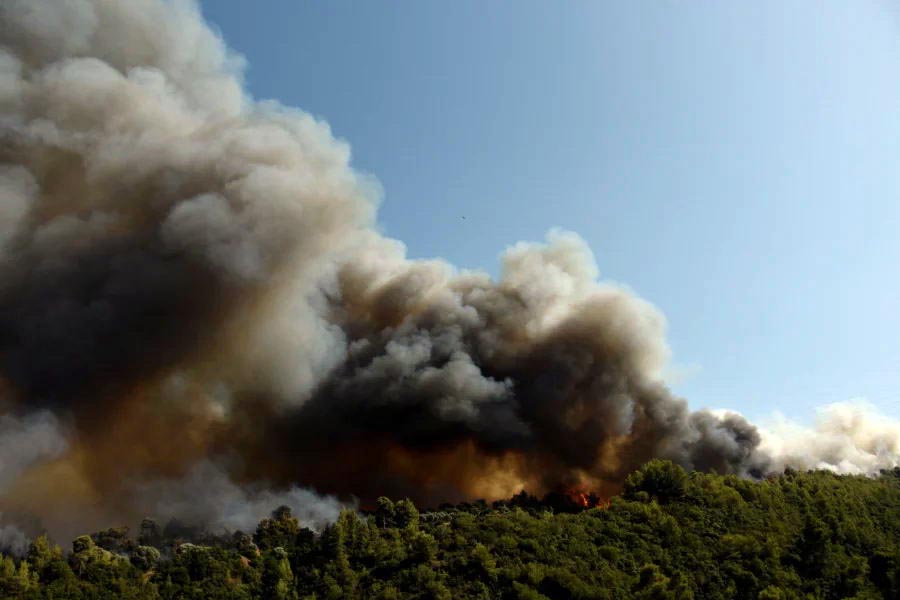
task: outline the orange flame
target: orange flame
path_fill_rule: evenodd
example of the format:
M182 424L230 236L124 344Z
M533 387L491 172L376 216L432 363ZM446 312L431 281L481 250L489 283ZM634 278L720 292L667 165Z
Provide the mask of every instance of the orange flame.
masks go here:
M571 489L564 493L576 504L586 510L594 508L609 509L610 501L601 497L594 492L584 491L576 489Z

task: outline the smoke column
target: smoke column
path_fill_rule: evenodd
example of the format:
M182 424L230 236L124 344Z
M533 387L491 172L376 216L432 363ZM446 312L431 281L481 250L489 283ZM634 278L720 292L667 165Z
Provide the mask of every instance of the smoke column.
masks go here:
M601 282L590 249L574 234L552 230L544 244L521 243L505 250L500 278L455 269L442 261L409 261L400 242L382 237L374 227L379 185L351 170L349 146L333 138L327 125L298 110L250 98L242 88L242 63L207 26L191 1L5 0L0 7L0 416L0 510L8 521L36 524L63 538L116 521L134 522L145 513L206 520L211 527L248 527L277 503L288 502L311 523L332 519L339 505L335 497L409 496L425 504L576 486L614 492L627 473L652 457L669 458L688 468L755 476L792 463L861 472L897 464L899 425L857 418L847 427L824 421L831 442L820 449L780 440L733 413L693 412L666 388L661 375L668 358L663 315L626 289Z

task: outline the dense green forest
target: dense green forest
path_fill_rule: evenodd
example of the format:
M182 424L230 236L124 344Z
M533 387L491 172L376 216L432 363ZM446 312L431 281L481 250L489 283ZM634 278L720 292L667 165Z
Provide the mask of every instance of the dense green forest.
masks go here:
M277 509L252 534L239 532L226 536L200 536L174 523L162 528L147 518L133 540L125 527L77 537L68 554L42 537L34 541L25 557L4 556L0 562L0 595L4 598L500 598L536 599L593 598L785 598L900 598L900 468L874 478L792 471L758 482L730 476L689 473L666 461L653 461L629 477L622 495L589 510L560 493L540 499L522 493L509 500L490 504L477 502L420 512L410 501L381 498L370 512L344 511L337 522L318 533L302 526L285 506Z

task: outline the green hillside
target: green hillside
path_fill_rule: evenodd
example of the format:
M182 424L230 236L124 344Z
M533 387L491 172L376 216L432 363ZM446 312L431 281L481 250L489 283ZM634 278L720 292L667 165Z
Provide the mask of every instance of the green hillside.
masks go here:
M539 500L523 493L505 502L467 504L419 513L410 501L379 499L376 510L360 515L346 510L335 524L317 534L305 528L283 507L261 522L254 533L203 537L172 524L164 528L147 519L133 540L125 529L113 529L76 539L69 554L39 538L33 543L26 558L3 557L0 567L0 595L4 598L468 598L673 598L900 598L900 468L875 477L838 476L825 472L791 472L759 482L699 473L688 474L670 463L655 460L629 477L622 495L587 511L560 494Z

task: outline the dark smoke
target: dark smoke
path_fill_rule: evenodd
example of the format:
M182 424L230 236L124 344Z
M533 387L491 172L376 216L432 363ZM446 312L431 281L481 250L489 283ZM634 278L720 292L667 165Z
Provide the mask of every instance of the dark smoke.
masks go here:
M668 356L663 315L623 287L600 283L591 252L575 234L552 231L546 244L518 244L505 252L501 277L458 271L440 261L408 261L401 243L382 237L373 226L379 186L351 170L349 148L332 137L327 125L299 111L249 98L241 87L241 62L206 25L194 4L184 0L4 0L0 8L0 410L0 512L35 517L60 537L115 520L135 521L146 513L208 521L211 527L244 527L276 503L291 503L311 521L331 519L337 502L296 486L343 496L407 495L426 502L509 495L525 487L537 494L563 486L614 492L628 472L652 457L667 457L689 468L752 476L790 463L862 471L897 463L898 449L860 427L836 428L826 453L807 456L770 441L739 415L692 411L666 388L662 375ZM30 450L7 457L10 439Z
M743 474L764 470L766 460L755 451L761 439L754 428L738 416L719 418L707 412L692 413L659 382L666 354L662 318L652 307L619 288L594 284L595 270L589 252L574 235L555 233L547 246L521 245L508 252L501 277L496 283L481 275L454 275L441 265L403 263L385 274L349 266L343 270L338 319L344 330L353 333L346 361L326 378L309 400L271 428L265 437L273 442L268 460L294 455L313 458L313 467L298 466L299 477L317 479L315 473L338 456L350 469L328 487L348 492L372 480L365 490L375 494L388 476L392 486L405 482L404 491L421 494L429 487L430 470L402 474L410 481L397 483L390 452L379 452L374 464L348 456L375 444L392 446L403 455L444 457L458 447L472 447L476 455L508 459L503 475L535 490L575 484L614 489L631 470L653 457L667 457L691 468ZM459 488L478 491L494 474L478 460L453 462ZM438 495L445 494L444 481L438 481Z

